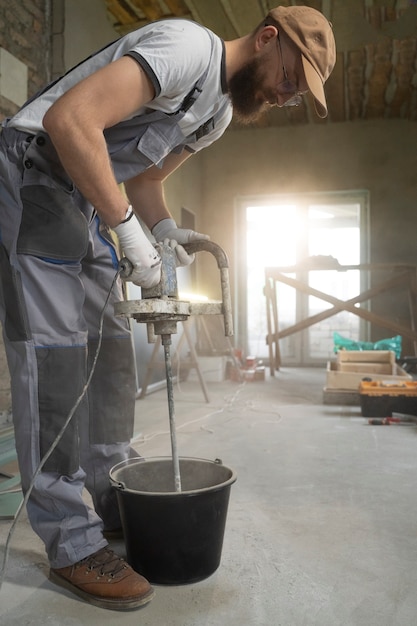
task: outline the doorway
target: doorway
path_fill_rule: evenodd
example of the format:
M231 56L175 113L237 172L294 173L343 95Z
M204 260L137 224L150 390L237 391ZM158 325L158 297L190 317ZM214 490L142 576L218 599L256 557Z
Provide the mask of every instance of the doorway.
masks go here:
M341 272L333 271L302 271L307 259L336 262L342 265L356 265L367 262L368 240L368 199L366 191L330 193L241 198L237 205L238 226L237 232L245 235L240 237L241 247L237 264L236 299L238 306L237 333L239 341L248 354L264 359L268 359L266 305L264 294L265 267L295 269L289 275L308 282L310 286L343 299L351 298L367 287L366 283L367 277L356 270ZM366 339L368 330L365 322L349 312L341 312L316 325L282 339L280 343L281 358L284 364L305 366L324 363L332 356L334 342L332 333L337 332L352 339ZM280 282L277 286L279 323L281 330L332 306L319 299L302 293Z

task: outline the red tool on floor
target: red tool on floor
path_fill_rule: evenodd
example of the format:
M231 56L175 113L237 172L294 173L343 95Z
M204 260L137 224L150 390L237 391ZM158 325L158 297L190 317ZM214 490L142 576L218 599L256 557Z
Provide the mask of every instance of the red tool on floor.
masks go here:
M385 418L373 418L368 420L368 424L373 425L389 425L395 423L401 423L401 421L405 421L400 419L402 418L392 417L387 417Z

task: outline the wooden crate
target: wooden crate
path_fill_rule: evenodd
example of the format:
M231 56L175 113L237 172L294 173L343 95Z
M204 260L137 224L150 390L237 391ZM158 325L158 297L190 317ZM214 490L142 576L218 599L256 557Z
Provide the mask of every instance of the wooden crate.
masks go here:
M384 380L393 382L398 381L411 380L412 376L409 374L395 362L395 353L392 351L340 351L337 355L336 361L329 361L327 364L326 379L326 389L357 390L363 378L369 378L373 380Z

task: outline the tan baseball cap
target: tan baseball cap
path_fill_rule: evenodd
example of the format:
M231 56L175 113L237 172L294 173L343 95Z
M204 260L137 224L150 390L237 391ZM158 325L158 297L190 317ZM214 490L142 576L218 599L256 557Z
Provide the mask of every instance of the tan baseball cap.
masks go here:
M336 60L336 47L331 23L325 17L322 13L310 7L304 6L280 6L269 11L268 17L272 18L300 50L302 57L303 66L307 83L314 98L316 111L319 117L323 118L327 116L327 107L324 89L324 84L334 67Z

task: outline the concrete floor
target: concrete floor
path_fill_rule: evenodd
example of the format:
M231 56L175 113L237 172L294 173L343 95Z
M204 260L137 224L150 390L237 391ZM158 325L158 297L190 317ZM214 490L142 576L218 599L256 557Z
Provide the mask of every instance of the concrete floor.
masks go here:
M75 626L86 624L160 626L410 626L417 624L417 429L415 425L369 426L357 407L322 405L323 369L285 369L263 382L209 384L210 404L205 403L199 383L189 381L174 389L180 455L212 459L221 458L224 464L236 469L239 478L232 488L220 567L212 576L197 584L178 586L156 586L156 598L141 610L122 614L94 608L47 581L48 566L41 543L32 533L23 515L15 531L5 581L0 592L0 625ZM137 402L137 436L134 446L143 457L170 454L166 394L162 389ZM0 540L3 546L11 523L0 522ZM116 541L113 547L123 554L124 544Z

